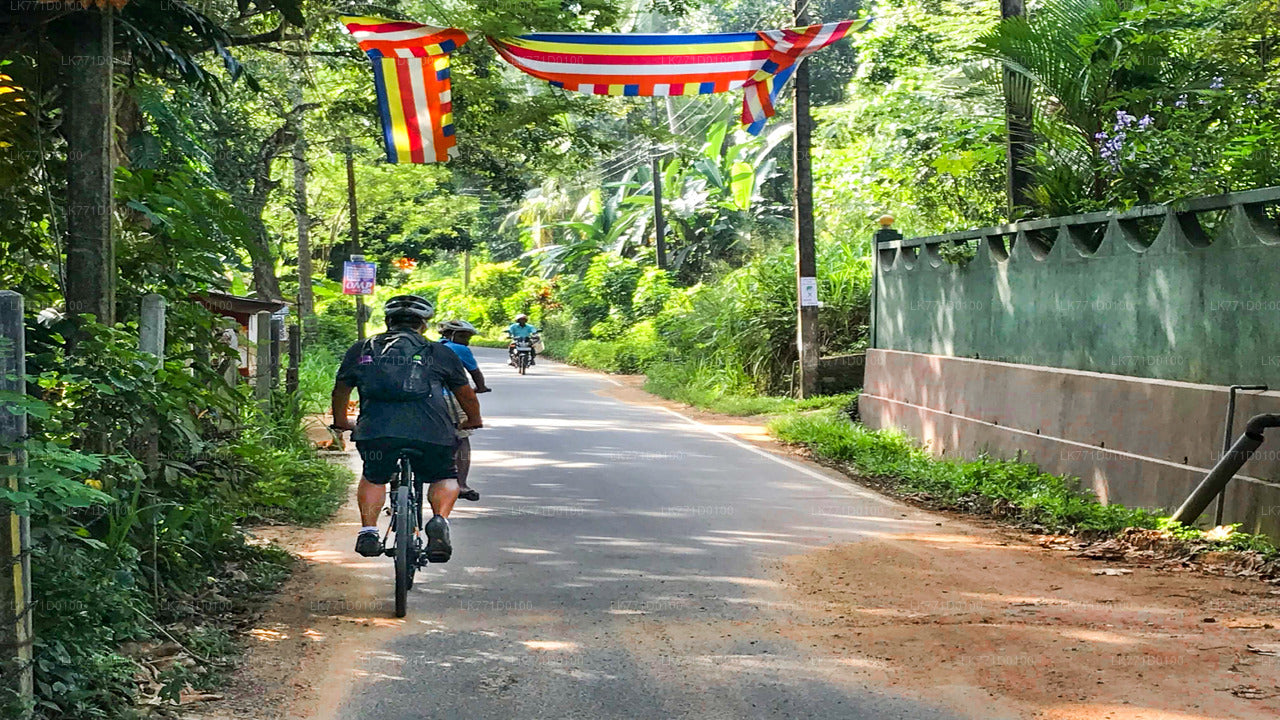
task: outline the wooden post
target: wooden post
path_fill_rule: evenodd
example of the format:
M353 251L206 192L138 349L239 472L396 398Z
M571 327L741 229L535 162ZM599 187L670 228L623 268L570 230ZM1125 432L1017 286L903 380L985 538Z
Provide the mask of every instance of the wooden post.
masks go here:
M468 293L469 289L471 272L471 257L470 250L465 250L463 254L463 283L462 288L464 295Z
M358 256L364 259L360 254L356 188L355 183L353 146L347 137L346 148L346 163L350 225L349 251L353 260ZM358 337L361 341L366 338L366 312L364 299L362 295L356 295L356 316Z
M301 360L302 348L301 336L298 324L292 324L289 328L288 334L289 360L286 378L286 390L292 396L297 394L299 387L299 369Z
M33 703L31 590L30 583L30 538L29 517L15 512L16 508L6 508L7 528L0 536L0 566L5 568L0 585L0 676L4 687L17 695L24 707ZM18 292L0 291L0 391L25 394L25 335L23 298ZM0 400L0 444L12 445L27 436L26 414L13 412ZM0 464L23 466L26 459L20 451L0 458ZM17 492L24 483L17 474L7 477L8 488ZM24 711L19 717L26 718L30 715Z
M1006 126L1006 186L1009 220L1015 220L1021 215L1020 208L1027 208L1032 202L1031 193L1034 177L1027 165L1034 154L1033 124L1030 80L1004 67L1002 73ZM1025 16L1025 0L1001 0L1001 17L1005 19Z
M281 362L281 348L284 335L284 321L282 317L272 315L270 329L270 365L271 387L276 389L279 385Z
M113 16L111 11L86 10L68 15L67 42L63 50L63 67L67 76L63 128L67 143L66 236L66 305L70 315L92 314L100 324L113 325L115 318L115 263L112 224L114 163L113 158Z
M810 145L811 125L809 98L809 73L807 64L802 59L795 69L793 94L794 133L793 152L794 210L797 274L797 301L798 310L797 341L800 374L799 393L800 398L810 397L816 392L819 358L817 339L818 310L816 288L816 269L815 234L812 201L812 183ZM808 25L807 0L794 0L795 26Z
M260 311L256 315L254 344L255 350L254 376L255 384L255 398L261 401L269 401L271 392L271 352L270 348L271 318L271 313L267 311Z

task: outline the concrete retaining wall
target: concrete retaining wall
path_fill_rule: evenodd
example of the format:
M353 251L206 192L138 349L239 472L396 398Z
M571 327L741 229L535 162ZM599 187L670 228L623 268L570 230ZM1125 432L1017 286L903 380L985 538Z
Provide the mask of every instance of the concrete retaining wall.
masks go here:
M880 349L868 350L864 388L858 403L862 421L873 428L897 427L926 443L935 454L970 457L983 454L1032 462L1051 473L1075 476L1105 502L1170 510L1183 501L1220 455L1228 389L1220 386ZM1275 431L1228 489L1225 522L1242 522L1244 530L1280 536L1280 435ZM1238 394L1236 417L1237 436L1250 416L1263 412L1280 412L1280 392Z
M934 237L904 240L891 230L878 233L873 347L1219 385L1264 384L1280 389L1280 187L1190 201L1179 206L1143 207L1117 214L1099 213L1041 220ZM976 257L963 266L943 260L943 250L959 245L976 246Z

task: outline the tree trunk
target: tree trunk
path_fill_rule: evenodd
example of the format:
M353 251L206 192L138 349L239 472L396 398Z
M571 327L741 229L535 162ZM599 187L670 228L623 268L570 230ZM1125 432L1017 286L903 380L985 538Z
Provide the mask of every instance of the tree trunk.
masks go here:
M66 25L66 42L61 60L67 83L63 131L67 142L66 307L70 314L91 314L102 324L113 325L115 318L115 258L112 225L114 161L112 135L113 101L113 24L111 11L89 10L72 14Z
M313 272L309 233L310 225L307 197L307 175L308 169L306 159L307 145L299 111L299 120L293 151L294 198L294 209L297 221L297 242L299 287L298 310L301 332L309 339L315 332L314 311L314 297L311 281ZM295 86L293 90L295 108L301 105L301 89Z

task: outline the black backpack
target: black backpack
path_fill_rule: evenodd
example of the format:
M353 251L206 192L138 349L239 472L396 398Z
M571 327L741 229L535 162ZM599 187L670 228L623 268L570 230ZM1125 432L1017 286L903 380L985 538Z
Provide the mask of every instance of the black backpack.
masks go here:
M388 331L367 339L362 346L357 364L357 386L362 398L382 402L406 402L419 401L432 398L434 393L432 374L436 359L434 345L415 331Z

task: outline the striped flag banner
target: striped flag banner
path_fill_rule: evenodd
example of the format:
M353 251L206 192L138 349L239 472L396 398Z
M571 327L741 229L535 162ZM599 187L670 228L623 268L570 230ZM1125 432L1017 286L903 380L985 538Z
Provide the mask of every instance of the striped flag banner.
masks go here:
M456 153L456 141L452 116L450 69L450 53L470 39L464 31L372 17L345 16L339 19L371 61L381 115L385 146L389 163L421 163L444 162Z
M717 93L745 90L742 121L756 135L773 114L778 92L802 58L844 38L851 29L853 20L804 27L741 33L705 34L646 34L538 33L507 39L488 39L502 57L528 74L567 90L597 95L640 96L673 96Z
M742 122L752 134L758 134L774 111L778 93L803 58L846 37L854 21L843 21L804 27L741 33L687 34L535 33L504 39L486 38L502 58L526 73L567 90L597 95L638 96L682 96L744 90ZM465 31L373 17L346 17L340 19L372 61L388 157L391 163L443 162L453 155L455 148L448 55L470 39Z

